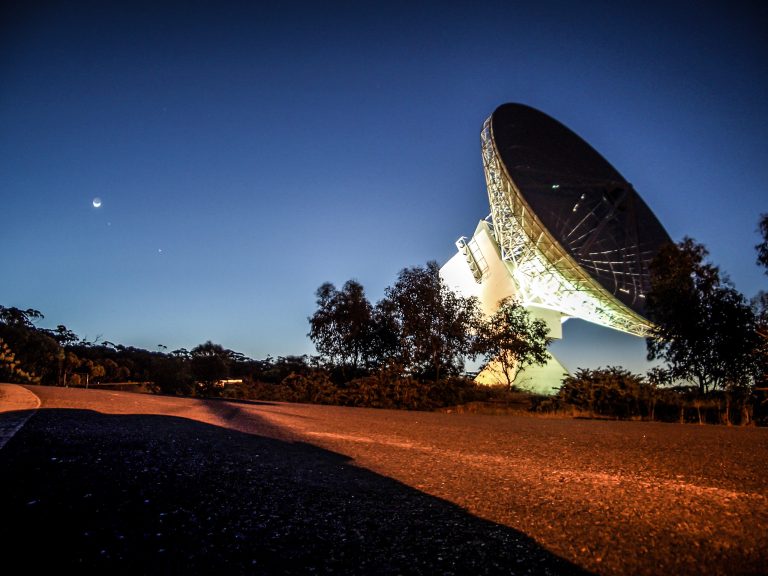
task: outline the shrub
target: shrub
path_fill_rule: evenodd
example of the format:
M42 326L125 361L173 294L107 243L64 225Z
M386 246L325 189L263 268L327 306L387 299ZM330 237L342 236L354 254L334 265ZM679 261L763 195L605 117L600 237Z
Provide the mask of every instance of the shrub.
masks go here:
M652 418L658 396L656 387L648 383L640 376L618 367L609 367L594 369L580 369L573 375L566 377L551 404L544 403L544 407L562 409L566 407L589 414L623 419L630 418Z
M337 394L336 389L331 380L327 372L320 370L315 370L305 374L290 373L280 384L278 396L283 396L277 399L294 402L301 402L327 404L335 403Z

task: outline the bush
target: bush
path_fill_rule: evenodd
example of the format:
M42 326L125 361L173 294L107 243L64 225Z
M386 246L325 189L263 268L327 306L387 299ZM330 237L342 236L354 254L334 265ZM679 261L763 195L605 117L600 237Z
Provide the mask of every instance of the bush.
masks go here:
M618 367L596 368L595 370L579 369L575 375L566 377L557 393L550 402L543 402L538 406L544 410L561 410L570 408L572 412L579 412L588 415L596 415L619 419L638 418L653 419L656 403L659 397L658 390L654 385L648 383L640 376Z
M326 404L336 403L337 391L330 378L328 373L322 370L315 370L305 374L292 373L282 380L279 387L282 397L278 399L293 402L300 402Z
M464 377L449 377L436 382L417 379L403 374L396 368L381 368L373 373L357 377L345 382L338 382L339 373L318 368L290 374L277 384L249 379L245 379L242 385L226 395L242 399L329 404L360 407L419 410L427 410L481 400L487 400L493 392Z

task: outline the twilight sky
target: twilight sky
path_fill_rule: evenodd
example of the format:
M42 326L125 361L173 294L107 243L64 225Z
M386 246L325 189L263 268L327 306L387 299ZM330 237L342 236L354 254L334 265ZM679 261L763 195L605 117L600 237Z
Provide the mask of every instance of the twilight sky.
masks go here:
M479 133L484 120L501 102L523 102L555 117L591 144L632 183L676 241L688 234L709 248L711 257L749 298L768 283L754 262L758 215L768 209L768 11L762 2L637 3L635 9L616 2L223 2L10 1L0 11L0 305L41 309L47 328L62 322L81 336L154 349L159 345L190 348L209 339L255 358L314 352L306 335L316 288L323 282L361 281L372 301L378 300L401 268L434 260L442 264L453 254L456 237L469 234L489 211L481 164ZM568 321L555 352L568 368L618 365L644 372L644 341L577 321Z

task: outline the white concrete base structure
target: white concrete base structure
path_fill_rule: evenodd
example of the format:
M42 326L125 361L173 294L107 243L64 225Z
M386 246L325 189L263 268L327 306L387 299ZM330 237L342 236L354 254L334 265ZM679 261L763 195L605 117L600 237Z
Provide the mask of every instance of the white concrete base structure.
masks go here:
M548 362L542 366L530 366L525 368L516 376L514 384L519 389L536 394L547 395L553 395L568 372L557 359L550 352ZM476 383L486 385L508 385L500 363L494 361L489 363L475 378Z
M457 243L458 252L440 269L441 277L449 288L466 297L477 297L484 315L492 315L498 308L499 302L504 298L518 296L514 280L507 263L502 260L500 249L494 238L491 226L486 220L480 221L471 240L460 239ZM550 354L550 360L543 366L530 366L519 373L515 380L515 385L529 391L542 394L552 394L560 385L562 378L569 373L556 358ZM562 339L562 322L567 318L558 311L523 303L532 317L542 319L549 327L549 336L556 339ZM490 385L508 383L503 371L498 363L491 363L475 378L478 383Z

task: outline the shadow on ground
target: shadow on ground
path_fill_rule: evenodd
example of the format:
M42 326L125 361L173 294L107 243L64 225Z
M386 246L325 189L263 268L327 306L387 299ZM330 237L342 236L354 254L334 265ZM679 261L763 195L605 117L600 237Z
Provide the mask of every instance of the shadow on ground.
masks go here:
M529 538L515 530L474 517L457 506L351 464L347 457L303 443L287 442L176 417L141 415L107 415L85 410L41 409L0 452L0 495L3 511L0 538L5 566L21 560L26 572L36 573L51 566L78 569L79 573L197 574L583 574L581 570L545 550Z

